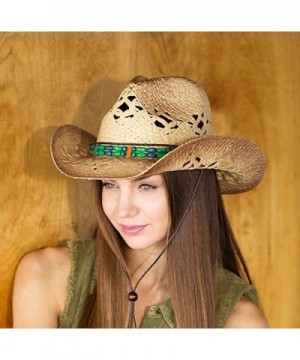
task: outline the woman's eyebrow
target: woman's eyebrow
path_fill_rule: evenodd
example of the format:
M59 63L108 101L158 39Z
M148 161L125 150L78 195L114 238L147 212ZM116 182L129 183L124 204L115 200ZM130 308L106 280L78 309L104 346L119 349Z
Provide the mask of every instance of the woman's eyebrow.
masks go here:
M147 179L151 177L153 175L149 176L145 175L147 176L143 176L136 178L132 179L131 181L135 183L136 182L142 181Z
M102 182L108 182L106 181L115 182L117 181L114 179L103 179Z

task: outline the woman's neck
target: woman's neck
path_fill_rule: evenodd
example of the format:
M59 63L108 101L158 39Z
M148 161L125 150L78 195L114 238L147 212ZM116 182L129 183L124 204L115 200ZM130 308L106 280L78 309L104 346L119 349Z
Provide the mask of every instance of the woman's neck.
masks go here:
M162 250L158 251L137 250L133 249L127 249L125 253L125 258L133 286L139 281L140 277L144 274L160 255ZM162 255L152 268L146 274L141 282L143 288L147 287L152 288L158 286L163 283L165 283L166 277L166 257L164 253Z

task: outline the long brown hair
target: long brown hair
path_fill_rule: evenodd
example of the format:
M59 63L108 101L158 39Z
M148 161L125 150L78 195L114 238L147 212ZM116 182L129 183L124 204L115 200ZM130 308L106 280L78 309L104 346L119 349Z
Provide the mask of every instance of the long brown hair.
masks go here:
M168 285L170 290L177 328L210 328L216 326L216 273L218 266L229 270L251 282L247 267L234 236L227 218L217 180L215 170L172 171L163 174L169 196L171 215L170 241L166 252ZM81 321L81 327L114 328L120 328L127 327L129 314L129 302L126 296L131 289L128 280L126 265L123 254L123 241L104 214L101 203L102 188L101 181L96 184L96 198L99 222L99 227L97 235L97 253L96 268L97 290L87 303L85 313Z

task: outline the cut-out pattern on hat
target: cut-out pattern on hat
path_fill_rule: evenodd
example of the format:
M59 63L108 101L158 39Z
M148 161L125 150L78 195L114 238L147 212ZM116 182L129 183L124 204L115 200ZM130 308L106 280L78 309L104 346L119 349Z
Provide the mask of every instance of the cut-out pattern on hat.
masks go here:
M113 114L113 118L114 120L125 119L130 119L134 117L136 113L140 112L140 111L144 110L142 106L138 104L136 104L136 96L129 93L126 94L128 95L122 96L119 98L115 112Z
M217 171L217 179L220 181L225 182L230 185L234 185L238 183L239 183L237 176L235 177L232 176L232 174L226 171Z
M174 130L178 129L183 120L174 118L174 115L172 118L172 115L167 112L160 111L159 107L156 107L152 109L154 110L148 110L147 112L150 118L154 121L154 125L158 128L163 130L167 136L174 132Z
M191 119L188 122L188 123L193 129L195 134L199 136L201 136L206 135L211 125L211 123L210 119L206 118L204 111L203 113L202 111L201 115L197 114L193 114Z
M182 163L182 167L184 170L201 169L218 169L221 165L225 165L222 162L218 161L209 162L205 161L198 156L194 157L188 158ZM230 172L223 170L218 170L217 173L217 177L219 181L225 182L230 185L234 185L240 181L237 180L237 176L234 177ZM228 170L234 170L232 165Z
M209 169L213 169L218 166L218 161L216 161L209 163L204 161L201 157L197 156L193 157L190 155L182 164L182 168L186 170L193 169L199 169L204 168Z

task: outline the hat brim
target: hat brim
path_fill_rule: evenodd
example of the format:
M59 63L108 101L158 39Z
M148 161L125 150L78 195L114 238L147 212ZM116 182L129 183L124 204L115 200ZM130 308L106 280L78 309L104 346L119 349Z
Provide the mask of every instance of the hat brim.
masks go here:
M93 180L123 178L132 178L157 174L170 171L201 169L216 169L221 191L224 194L240 193L251 190L260 182L264 175L266 166L265 158L256 144L245 138L230 136L223 136L211 135L199 137L179 146L160 159L143 159L102 156L98 157L88 155L89 146L96 141L96 137L89 133L73 125L66 125L57 129L51 139L51 152L53 160L56 166L63 174L72 178Z

